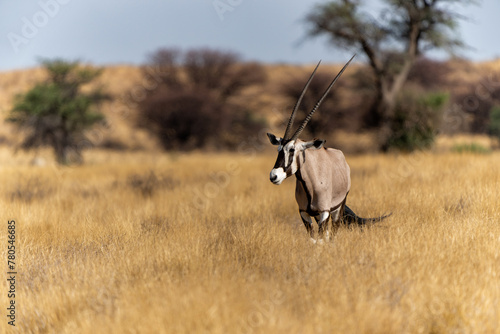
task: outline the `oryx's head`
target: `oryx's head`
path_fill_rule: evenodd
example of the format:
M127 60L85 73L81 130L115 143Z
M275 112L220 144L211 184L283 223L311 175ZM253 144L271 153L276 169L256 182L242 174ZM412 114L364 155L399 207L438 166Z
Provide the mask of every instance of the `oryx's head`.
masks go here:
M305 142L298 139L298 137L309 121L314 113L319 107L335 83L355 56L355 54L344 66L327 88L322 96L315 105L295 132L291 135L295 114L299 107L303 97L319 66L320 61L311 75L303 89L300 96L293 109L283 138L277 138L274 134L267 133L271 144L278 146L278 156L275 164L270 174L270 181L277 185L281 184L283 180L297 172L298 168L297 160L300 153L307 149L311 148L320 149L326 140L316 140Z

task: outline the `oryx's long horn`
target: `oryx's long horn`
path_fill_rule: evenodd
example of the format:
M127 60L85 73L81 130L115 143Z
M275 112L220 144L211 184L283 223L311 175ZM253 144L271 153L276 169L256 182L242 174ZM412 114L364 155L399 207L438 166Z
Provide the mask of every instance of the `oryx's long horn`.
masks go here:
M315 74L321 62L321 60L320 60L308 80L302 91L300 96L295 105L292 112L286 129L284 134L283 139L288 139L291 134L293 122L294 122L295 114L298 109L307 89Z
M312 110L311 110L302 123L296 131L292 137L291 140L296 140L307 124L311 118L312 116L319 107L337 80L342 74L347 67L354 58L356 55L355 53L350 60L345 64L341 70L336 76L325 91L321 98L318 101Z

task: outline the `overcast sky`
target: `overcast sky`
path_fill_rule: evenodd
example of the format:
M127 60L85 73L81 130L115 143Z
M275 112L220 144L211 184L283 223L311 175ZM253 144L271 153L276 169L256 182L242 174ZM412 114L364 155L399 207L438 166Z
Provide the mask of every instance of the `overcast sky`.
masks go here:
M147 55L161 47L175 47L189 48L206 46L238 52L245 59L265 62L314 63L319 59L328 62L344 62L352 53L327 46L324 39L303 41L305 28L303 18L319 0L141 0L43 0L37 1L17 0L0 0L0 71L36 66L38 57L50 58L57 57L73 60L77 59L99 65L112 64L141 64L147 59ZM470 6L461 12L471 20L461 24L461 37L476 50L464 52L465 57L475 60L488 60L500 57L500 40L497 34L499 30L500 0L484 0L480 7ZM226 4L225 11L215 4Z

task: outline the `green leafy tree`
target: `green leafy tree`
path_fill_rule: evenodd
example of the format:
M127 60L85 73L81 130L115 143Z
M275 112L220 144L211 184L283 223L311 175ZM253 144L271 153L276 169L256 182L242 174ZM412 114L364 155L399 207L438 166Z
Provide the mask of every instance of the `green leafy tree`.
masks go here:
M372 126L382 126L384 141L390 134L390 119L393 118L398 96L402 89L418 56L432 49L439 49L451 52L464 45L456 35L457 24L463 17L458 12L458 5L465 5L478 2L471 0L382 0L378 9L368 12L367 1L359 0L335 0L316 5L306 17L309 36L328 36L333 44L348 50L355 50L365 55L372 72L374 80L375 95L369 118Z
M45 82L37 84L25 94L17 96L8 120L25 131L26 136L20 147L24 149L31 149L43 146L49 146L53 149L58 163L65 164L82 161L81 152L87 142L84 135L85 130L103 120L104 116L98 111L97 106L104 100L110 98L99 89L82 91L82 86L88 84L100 75L102 71L82 66L77 62L69 62L61 59L41 61L43 66L47 72L48 78Z

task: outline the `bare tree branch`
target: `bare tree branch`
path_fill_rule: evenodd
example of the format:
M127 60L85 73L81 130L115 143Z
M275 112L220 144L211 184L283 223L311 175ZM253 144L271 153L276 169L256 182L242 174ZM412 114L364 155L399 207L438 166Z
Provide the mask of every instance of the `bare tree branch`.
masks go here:
M478 2L474 0L383 0L384 7L379 20L374 20L372 15L365 13L362 0L334 0L317 5L306 17L306 22L309 26L308 35L312 37L324 35L329 36L332 43L346 49L356 49L366 56L374 74L377 93L373 112L380 114L376 118L385 119L391 116L395 100L407 80L409 72L418 56L429 49L443 49L450 52L464 45L459 38L454 37L458 23L465 17L457 12L456 5L466 5ZM390 60L396 54L399 61L397 66L393 66Z

